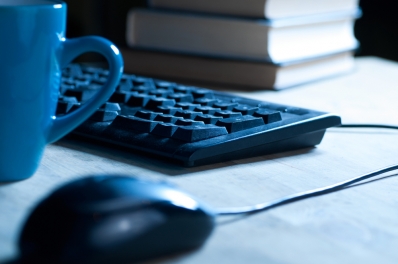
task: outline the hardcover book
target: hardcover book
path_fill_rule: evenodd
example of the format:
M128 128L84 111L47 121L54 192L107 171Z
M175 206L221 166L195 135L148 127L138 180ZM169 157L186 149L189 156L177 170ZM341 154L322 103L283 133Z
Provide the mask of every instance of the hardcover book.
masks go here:
M326 16L318 15L276 20L254 19L246 19L221 16L199 15L190 13L166 12L151 10L137 9L129 12L127 20L126 40L129 47L178 53L183 54L256 61L266 61L274 63L282 63L312 58L349 50L357 48L358 43L354 36L353 29L354 20L360 15L358 10L330 14Z
M235 88L242 90L271 89L282 89L317 80L324 78L346 73L352 70L354 66L353 52L349 51L299 62L276 65L268 63L225 59L208 58L198 56L182 55L144 50L122 49L121 51L124 58L125 67L125 71L136 74L164 79L188 84L218 88L222 87Z
M289 17L304 16L309 15L352 10L358 7L358 0L272 0L189 0L149 0L148 2L150 7L157 8L162 8L185 11L209 13L224 15L254 17L258 18L277 19Z

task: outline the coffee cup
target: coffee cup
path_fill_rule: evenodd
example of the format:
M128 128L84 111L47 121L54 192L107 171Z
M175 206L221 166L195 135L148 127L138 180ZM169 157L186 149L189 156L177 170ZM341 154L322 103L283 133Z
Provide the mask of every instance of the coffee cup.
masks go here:
M63 1L49 0L0 0L0 136L0 182L20 180L25 179L33 175L38 167L46 145L59 139L71 131L85 120L110 97L118 82L123 69L123 60L116 46L104 38L92 36L70 39L65 39L66 17L67 6ZM73 59L86 52L96 52L102 54L108 62L109 68L108 80L98 92L78 109L69 114L59 117L55 116L62 71Z

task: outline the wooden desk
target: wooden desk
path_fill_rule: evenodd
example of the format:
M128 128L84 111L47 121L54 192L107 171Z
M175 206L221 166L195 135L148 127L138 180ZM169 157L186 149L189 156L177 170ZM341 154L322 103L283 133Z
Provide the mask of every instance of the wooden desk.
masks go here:
M19 230L31 207L54 188L74 178L97 173L120 173L154 179L162 178L174 183L212 205L218 207L250 205L267 201L298 192L336 183L398 162L398 132L379 129L343 129L336 128L328 130L322 143L315 148L252 158L193 168L184 168L122 151L75 141L71 139L64 139L47 147L42 163L34 177L24 181L0 185L0 262L17 255L16 243ZM167 260L167 263L267 263L311 264L344 263L398 263L398 176L389 172L383 179L328 195L299 202L245 218L233 218L223 219L205 245L199 250ZM354 73L278 92L264 91L240 94L249 97L338 113L345 122L398 124L398 64L377 58L359 58Z

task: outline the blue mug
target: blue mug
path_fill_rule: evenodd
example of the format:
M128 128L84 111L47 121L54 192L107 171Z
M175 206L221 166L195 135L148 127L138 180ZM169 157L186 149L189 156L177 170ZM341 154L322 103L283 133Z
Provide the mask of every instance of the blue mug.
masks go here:
M110 97L119 81L123 68L123 60L117 48L109 41L103 38L92 36L73 39L65 39L66 12L67 6L62 1L40 0L0 0L0 125L0 182L20 180L28 178L34 174L39 164L46 145L59 139L72 130L85 120ZM107 59L109 66L109 79L96 95L75 111L62 117L55 117L62 68L66 66L75 58L84 52L97 52L101 54Z

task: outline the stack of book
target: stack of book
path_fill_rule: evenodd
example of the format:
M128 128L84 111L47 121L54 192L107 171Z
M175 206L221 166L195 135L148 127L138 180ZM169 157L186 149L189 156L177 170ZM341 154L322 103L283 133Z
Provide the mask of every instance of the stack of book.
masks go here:
M122 50L125 61L126 70L140 74L186 82L217 85L231 85L257 89L262 88L280 89L347 72L354 67L353 52L359 45L354 36L354 22L360 15L358 0L231 0L149 0L149 9L132 9L127 16L126 40L129 48Z

